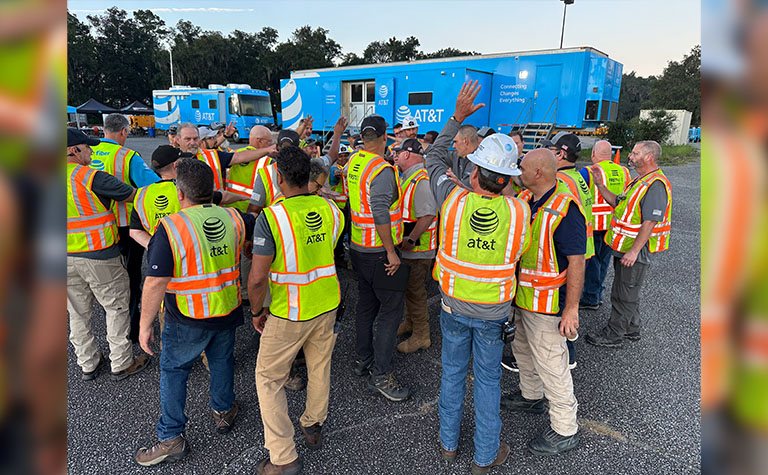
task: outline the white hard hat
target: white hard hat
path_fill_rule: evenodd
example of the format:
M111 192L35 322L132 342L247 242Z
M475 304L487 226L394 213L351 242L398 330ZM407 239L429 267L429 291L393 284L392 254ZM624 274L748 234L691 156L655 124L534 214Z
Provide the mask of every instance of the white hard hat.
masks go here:
M418 122L413 118L409 116L404 118L401 124L402 126L402 130L406 130L414 128L418 128L419 126Z
M517 166L518 151L513 139L505 134L496 133L489 136L482 140L475 151L467 156L471 162L483 168L503 175L514 176L520 175L521 173Z

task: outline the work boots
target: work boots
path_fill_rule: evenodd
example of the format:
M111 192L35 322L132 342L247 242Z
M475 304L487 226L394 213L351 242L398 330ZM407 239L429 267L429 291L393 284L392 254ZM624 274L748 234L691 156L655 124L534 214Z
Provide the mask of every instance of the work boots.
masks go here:
M399 326L397 330L397 336L399 337L404 336L411 333L412 331L412 322L406 319Z
M412 331L411 337L397 345L397 350L402 353L406 354L413 353L420 350L429 348L431 344L430 337L429 325L428 321L421 322L407 321L410 324Z

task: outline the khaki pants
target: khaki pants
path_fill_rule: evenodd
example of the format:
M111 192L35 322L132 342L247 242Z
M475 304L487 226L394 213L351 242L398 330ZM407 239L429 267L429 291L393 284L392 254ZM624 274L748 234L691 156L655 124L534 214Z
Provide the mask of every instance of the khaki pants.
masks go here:
M431 265L431 259L409 259L403 258L402 261L410 265L410 271L408 284L405 295L405 321L411 323L412 329L412 335L418 338L429 339L430 335L429 324L429 317L427 305L427 300L426 279L429 274Z
M337 336L333 331L335 322L336 308L311 320L302 322L295 322L269 315L260 339L260 345L255 373L256 385L265 436L265 447L269 450L271 463L281 465L290 463L298 458L293 439L294 429L288 410L284 386L289 377L290 369L299 349L303 347L306 358L308 378L305 410L300 419L300 424L305 427L324 423L327 416L330 384L330 370L332 353Z
M111 371L117 372L127 368L133 363L132 346L129 337L130 324L129 305L129 280L128 275L120 257L104 260L99 260L67 256L67 307L70 319L70 340L77 356L77 362L84 372L94 371L98 363L98 349L90 326L93 297L105 308L107 337L110 351Z
M515 321L517 328L512 348L519 367L520 385L522 396L528 399L539 399L545 396L548 400L551 426L554 431L563 436L569 436L578 432L577 415L577 401L574 394L573 383L568 365L568 354L565 338L560 335L558 328L561 318L556 316L531 312L523 309L515 308Z

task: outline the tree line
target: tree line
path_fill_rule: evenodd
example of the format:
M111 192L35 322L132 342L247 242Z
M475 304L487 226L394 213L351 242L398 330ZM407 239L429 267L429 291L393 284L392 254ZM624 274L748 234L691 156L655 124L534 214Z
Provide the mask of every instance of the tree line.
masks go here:
M158 16L149 10L137 10L132 14L113 6L100 15L89 15L84 23L68 12L68 104L77 106L92 97L113 107L123 107L137 99L151 106L151 90L170 88L170 61L168 48L172 48L174 83L205 88L208 84L244 83L269 92L275 113L280 110L280 79L289 78L290 71L348 65L371 64L479 54L473 51L463 51L449 47L431 53L421 52L419 40L414 35L402 40L395 38L371 42L360 55L353 53L342 54L342 46L329 36L329 31L321 27L301 26L286 41L278 42L278 31L267 26L255 33L236 30L225 36L221 32L205 30L183 19L174 26L169 26ZM638 77L634 71L623 76L620 96L619 119L628 120L638 115L641 108L687 109L693 112L693 123L700 124L700 92L699 87L701 48L697 46L679 62L671 61L660 76Z

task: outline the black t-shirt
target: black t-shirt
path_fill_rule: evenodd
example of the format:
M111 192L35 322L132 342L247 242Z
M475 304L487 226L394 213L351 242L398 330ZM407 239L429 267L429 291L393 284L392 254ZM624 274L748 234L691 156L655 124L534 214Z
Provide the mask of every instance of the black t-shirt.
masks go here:
M234 155L234 152L229 152L217 151L221 167L223 169L229 168Z
M553 235L553 239L555 248L555 254L559 271L562 272L568 268L568 261L567 256L582 255L586 254L587 234L586 223L584 217L579 210L578 205L574 202L570 202L567 213L560 222ZM554 187L537 201L533 201L533 197L529 203L531 207L531 221L532 223L538 209L545 203L554 192ZM561 315L566 301L566 293L567 283L559 288L559 309L557 315ZM533 241L532 246L536 246L539 244Z
M166 293L164 298L166 315L168 321L211 330L223 330L237 327L243 323L243 317L242 306L239 306L226 316L202 319L196 319L185 316L180 311L176 302L176 294ZM173 277L174 259L167 233L164 226L159 224L148 245L147 260L148 264L146 275L156 277ZM246 240L252 239L255 219L252 215L238 211L245 222Z

